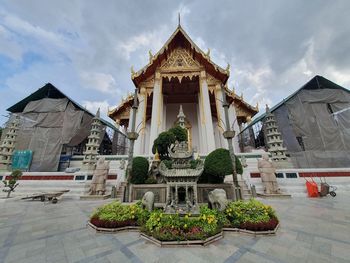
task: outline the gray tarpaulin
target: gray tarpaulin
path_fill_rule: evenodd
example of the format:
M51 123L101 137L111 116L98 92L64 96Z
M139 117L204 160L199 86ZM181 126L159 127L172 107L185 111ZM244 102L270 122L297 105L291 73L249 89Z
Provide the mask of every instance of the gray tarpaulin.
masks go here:
M279 127L283 136L285 145L296 167L350 167L350 111L345 109L350 108L350 94L344 90L336 89L318 89L316 90L302 90L293 97L284 103L285 104L274 111ZM337 114L340 110L344 110L343 112ZM299 142L296 138L299 137Z
M30 171L57 171L58 166L63 144L71 146L79 144L89 135L92 118L89 114L75 107L67 98L59 99L44 98L44 99L29 102L21 115L20 129L17 138L16 149L21 150L28 149L33 151L33 159Z

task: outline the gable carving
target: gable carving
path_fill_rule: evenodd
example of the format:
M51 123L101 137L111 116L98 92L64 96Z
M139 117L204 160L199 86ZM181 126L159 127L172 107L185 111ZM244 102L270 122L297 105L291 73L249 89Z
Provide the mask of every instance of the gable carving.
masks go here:
M177 48L170 54L169 58L165 61L161 67L161 69L169 70L190 69L199 69L200 66L198 62L194 60L191 56L186 50L181 48Z

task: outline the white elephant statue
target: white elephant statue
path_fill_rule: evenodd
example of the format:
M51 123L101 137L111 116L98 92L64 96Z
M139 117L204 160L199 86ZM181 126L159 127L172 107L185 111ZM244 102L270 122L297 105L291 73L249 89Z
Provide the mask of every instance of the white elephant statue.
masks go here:
M155 201L154 193L150 191L149 191L145 193L142 199L142 207L146 209L151 212L152 210L153 212L154 206L154 199Z
M208 198L209 202L208 203L208 207L212 209L218 209L216 210L221 211L225 210L226 207L228 202L227 197L225 190L221 189L214 189L214 190L208 193Z

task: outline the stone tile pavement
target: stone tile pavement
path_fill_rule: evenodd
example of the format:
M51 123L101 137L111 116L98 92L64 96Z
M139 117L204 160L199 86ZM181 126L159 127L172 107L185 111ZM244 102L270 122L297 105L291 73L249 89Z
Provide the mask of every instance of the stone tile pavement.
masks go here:
M82 201L64 198L56 204L16 200L5 201L0 199L0 263L43 262L59 263L64 262L86 263L91 262L165 262L169 263L178 262L283 262L350 262L350 195L340 195L335 198L329 197L318 199L297 198L277 200L262 200L275 207L280 218L281 226L276 236L266 237L256 237L233 233L225 233L225 238L207 247L192 248L160 248L139 238L139 233L131 232L113 234L98 234L86 227L86 222L90 213L98 206L109 201Z

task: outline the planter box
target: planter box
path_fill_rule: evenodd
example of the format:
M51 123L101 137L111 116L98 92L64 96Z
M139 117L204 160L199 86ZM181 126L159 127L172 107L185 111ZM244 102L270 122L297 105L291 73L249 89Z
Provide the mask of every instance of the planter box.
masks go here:
M140 236L144 239L160 247L180 247L199 246L206 246L214 242L223 238L223 232L221 232L204 240L197 240L177 241L161 241L151 236L146 235L145 233L141 233Z
M132 232L139 231L140 229L140 227L138 226L128 226L116 228L106 228L98 227L94 225L89 221L88 221L87 225L96 230L96 232L107 233L113 233L125 231Z
M257 236L275 235L279 227L279 223L278 223L274 230L260 231L253 231L244 229L234 228L223 228L223 231L226 232L238 232L252 235Z

